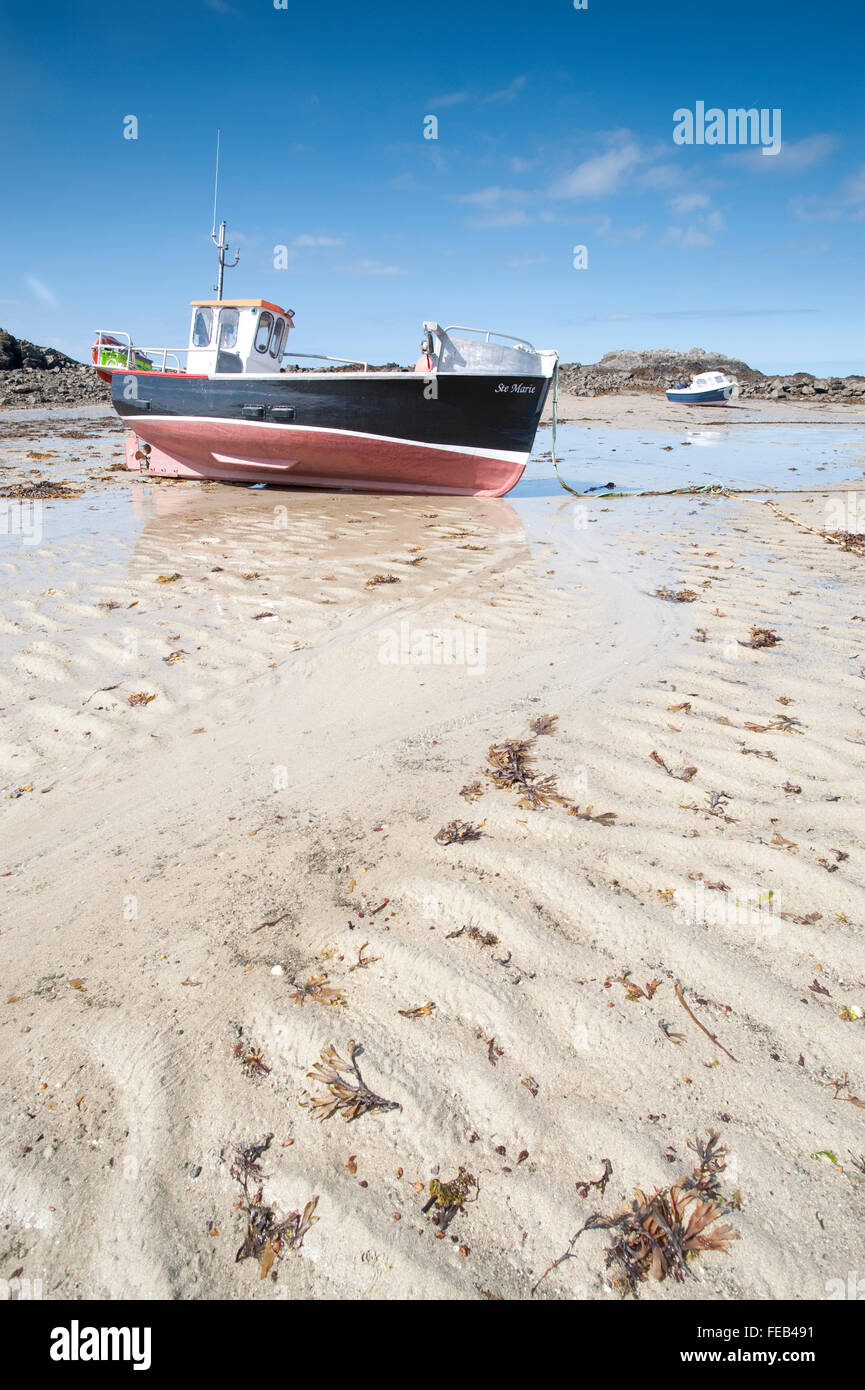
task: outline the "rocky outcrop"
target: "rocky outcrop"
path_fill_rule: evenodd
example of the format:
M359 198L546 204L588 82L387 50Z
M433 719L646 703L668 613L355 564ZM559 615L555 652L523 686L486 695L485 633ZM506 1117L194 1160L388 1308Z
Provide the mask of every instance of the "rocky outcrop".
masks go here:
M43 348L0 329L0 406L24 408L43 406L75 406L107 403L110 399L110 388L96 375L95 371L54 348Z
M559 370L560 389L581 396L628 392L660 392L680 381L687 381L696 373L712 370L721 370L739 381L739 397L759 399L828 399L838 401L861 402L865 396L865 377L819 378L804 372L783 376L768 376L739 360L693 347L688 353L680 353L670 349L618 350L605 354L597 364L562 364Z

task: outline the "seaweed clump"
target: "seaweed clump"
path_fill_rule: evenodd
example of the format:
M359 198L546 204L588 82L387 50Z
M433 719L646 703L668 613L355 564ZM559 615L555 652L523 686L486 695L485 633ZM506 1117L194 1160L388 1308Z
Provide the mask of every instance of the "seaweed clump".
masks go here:
M682 1176L670 1187L648 1194L636 1188L632 1202L609 1217L594 1213L573 1237L566 1252L552 1263L533 1287L533 1294L550 1272L566 1260L574 1257L576 1241L585 1230L608 1230L612 1235L605 1256L605 1266L614 1271L613 1283L624 1294L638 1294L639 1285L651 1276L659 1282L669 1277L678 1282L695 1277L688 1264L699 1254L708 1251L725 1252L739 1234L730 1224L715 1225L734 1208L723 1196L719 1178L726 1166L727 1148L719 1143L719 1134L711 1128L705 1141L700 1138L686 1141L699 1160L690 1177Z
M282 1216L263 1197L263 1173L259 1160L269 1147L274 1135L269 1132L262 1141L241 1145L238 1149L230 1169L231 1175L240 1186L242 1197L239 1207L246 1217L247 1227L244 1239L235 1256L235 1263L251 1257L259 1261L261 1278L263 1280L286 1251L300 1249L311 1226L318 1219L314 1214L319 1198L315 1195L306 1204L302 1213L294 1211Z
M319 1097L312 1096L299 1102L302 1106L309 1109L323 1122L339 1112L347 1122L373 1111L385 1112L403 1108L399 1103L383 1099L368 1088L362 1077L357 1061L362 1049L350 1039L345 1047L349 1058L343 1058L331 1044L322 1051L319 1061L307 1075L325 1086L327 1094Z
M550 774L542 775L536 770L529 740L509 740L500 744L491 745L488 753L489 765L485 771L495 787L499 789L517 791L517 804L524 809L536 810L554 803L568 806L568 800L558 792L555 775Z
M477 1200L479 1185L477 1179L461 1165L455 1178L451 1181L442 1183L438 1178L431 1179L429 1186L430 1198L422 1209L423 1215L435 1208L431 1221L442 1231L445 1231L455 1215L462 1210L471 1192L475 1193L473 1200Z

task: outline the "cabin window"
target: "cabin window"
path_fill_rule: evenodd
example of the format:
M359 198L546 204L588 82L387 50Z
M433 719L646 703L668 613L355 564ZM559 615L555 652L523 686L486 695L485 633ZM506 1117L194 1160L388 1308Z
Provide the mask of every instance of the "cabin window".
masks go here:
M210 344L213 325L213 314L211 309L199 307L195 313L193 325L192 342L195 348L207 348Z
M285 321L279 317L276 322L272 337L270 349L270 354L272 358L279 360L281 356L282 347L285 331Z
M239 313L236 308L227 308L220 311L220 322L219 347L227 351L236 347Z
M254 342L254 348L257 353L263 354L267 352L274 320L272 314L267 311L263 311L260 316Z

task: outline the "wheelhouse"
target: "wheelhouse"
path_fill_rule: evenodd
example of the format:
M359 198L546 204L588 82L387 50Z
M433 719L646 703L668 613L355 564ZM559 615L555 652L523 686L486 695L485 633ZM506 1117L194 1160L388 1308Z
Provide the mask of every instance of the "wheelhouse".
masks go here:
M187 371L192 374L234 373L251 374L269 374L279 372L293 322L293 312L261 299L191 301L192 314L187 355Z

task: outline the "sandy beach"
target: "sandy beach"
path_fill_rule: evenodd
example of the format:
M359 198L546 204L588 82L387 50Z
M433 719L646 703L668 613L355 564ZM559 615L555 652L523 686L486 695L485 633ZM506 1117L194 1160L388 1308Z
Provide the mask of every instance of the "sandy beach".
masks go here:
M2 1094L0 1280L41 1280L46 1299L619 1299L604 1229L586 1230L567 1261L536 1283L584 1224L692 1171L691 1140L717 1130L729 1151L721 1182L737 1239L688 1263L694 1278L641 1283L641 1299L821 1299L861 1261L865 1171L865 841L861 838L865 736L865 559L816 533L865 531L864 450L819 485L775 494L572 497L556 486L542 429L533 486L502 500L341 495L166 481L122 472L122 433L111 415L95 411L62 416L0 415L0 486L64 483L73 495L10 503L0 557ZM235 1261L247 1230L236 1153L272 1137L258 1160L265 1201L287 1214L319 1199L301 1248ZM369 1092L395 1106L319 1119L307 1103L326 1087L308 1074L328 1045L346 1056L351 1040ZM625 430L693 428L647 397L560 398L560 420ZM757 402L743 424L860 427L865 407ZM491 775L490 746L521 740L547 790L538 807ZM431 1220L429 1182L451 1183L463 1168L476 1181L445 1229ZM455 821L473 830L444 844Z

